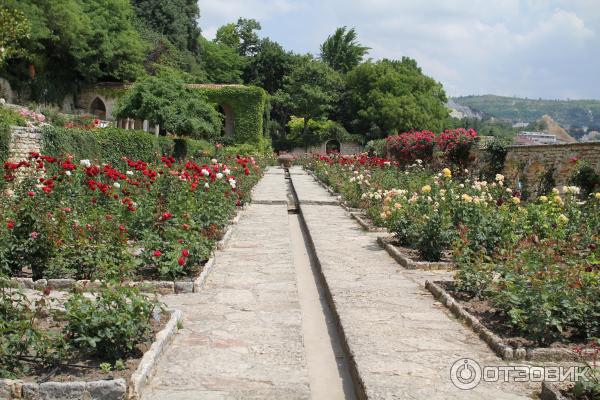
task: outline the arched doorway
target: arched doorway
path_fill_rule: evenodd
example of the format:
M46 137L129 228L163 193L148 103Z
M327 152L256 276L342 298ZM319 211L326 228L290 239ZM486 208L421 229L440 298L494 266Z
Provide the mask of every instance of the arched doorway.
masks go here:
M90 113L98 118L102 120L106 120L106 106L104 102L98 97L96 97L92 102L90 106Z
M218 105L218 108L217 108L223 119L222 136L225 137L234 137L234 115L233 108L227 104Z
M330 153L335 152L339 153L341 148L341 145L339 141L334 139L333 140L329 140L326 144L326 153Z

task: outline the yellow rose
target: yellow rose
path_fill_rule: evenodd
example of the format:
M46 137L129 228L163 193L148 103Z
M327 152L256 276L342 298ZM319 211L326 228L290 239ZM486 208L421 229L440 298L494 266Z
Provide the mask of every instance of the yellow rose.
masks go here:
M554 195L553 201L557 204L562 205L563 203L563 201L561 197L557 195L555 197Z
M473 198L467 194L466 193L461 196L461 197L463 201L468 203L472 202Z
M443 176L447 178L451 178L452 177L452 173L450 169L448 168L444 168L442 171Z
M567 218L564 214L560 214L558 218L558 220L559 222L564 224L568 222L569 221L568 216Z
M515 204L519 204L520 202L520 198L516 197L512 197L511 201Z
M558 188L553 188L552 191L553 194L558 195L560 192Z
M395 203L394 205L395 209L400 209L402 207L400 203Z
M431 187L430 185L426 185L422 187L421 191L424 193L430 193L431 191Z
M596 192L595 194L595 198L598 199L600 199L600 192Z
M540 196L539 199L538 197L539 201L544 203L548 201L548 200L547 196L542 196L544 195Z

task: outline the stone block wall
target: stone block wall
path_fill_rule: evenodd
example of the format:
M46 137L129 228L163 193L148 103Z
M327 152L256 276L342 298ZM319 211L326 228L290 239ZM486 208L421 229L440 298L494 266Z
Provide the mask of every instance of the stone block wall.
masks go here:
M553 171L553 177L557 186L567 185L576 165L573 161L576 159L584 161L597 171L600 172L600 142L594 142L590 143L578 143L547 145L525 146L514 146L510 148L505 161L503 173L510 183L514 184L519 180L532 184L538 182L541 177L549 171Z
M41 152L42 138L41 129L37 127L19 127L13 126L11 129L11 140L9 148L9 161L16 162L28 158L30 152Z

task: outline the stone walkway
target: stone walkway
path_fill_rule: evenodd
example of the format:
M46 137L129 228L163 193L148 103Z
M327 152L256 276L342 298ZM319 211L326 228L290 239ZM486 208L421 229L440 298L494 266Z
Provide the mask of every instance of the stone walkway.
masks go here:
M329 400L326 395L316 396L311 384L319 373L315 370L314 353L303 334L312 330L303 319L306 306L306 290L299 296L308 279L296 271L299 266L293 255L300 253L290 233L297 224L288 213L289 194L282 169L270 168L253 192L253 203L244 211L227 247L216 253L216 264L201 293L168 296L163 299L168 305L183 310L184 325L162 359L145 395L144 400L223 399L302 399ZM450 367L457 360L466 356L486 365L504 365L480 339L454 319L422 286L422 282L436 272L405 271L376 244L376 235L364 232L321 186L301 169L292 167L290 174L299 201L299 205L324 278L325 291L332 301L332 311L337 317L349 355L358 398L379 399L526 399L532 388L510 384L482 384L472 391L459 390L450 383ZM346 391L347 398L354 397Z
M234 230L228 247L216 253L216 264L202 292L193 294L168 296L163 300L171 307L182 309L184 316L184 325L160 362L156 373L144 398L159 400L230 399L310 399L310 389L303 344L301 315L290 241L287 206L283 204L252 204L245 210ZM286 202L284 175L276 172L265 177L257 187L257 196Z

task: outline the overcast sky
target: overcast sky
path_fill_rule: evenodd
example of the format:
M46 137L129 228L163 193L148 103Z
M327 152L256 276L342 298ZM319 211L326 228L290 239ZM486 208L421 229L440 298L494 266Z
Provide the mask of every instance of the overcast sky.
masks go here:
M294 52L318 54L320 44L336 27L345 25L356 28L361 43L371 47L369 55L373 59L414 57L427 74L442 82L450 95L494 94L535 98L600 98L600 0L199 0L201 12L200 25L206 37L213 38L218 27L228 22L235 22L239 16L257 19L262 25L261 36L267 36Z

